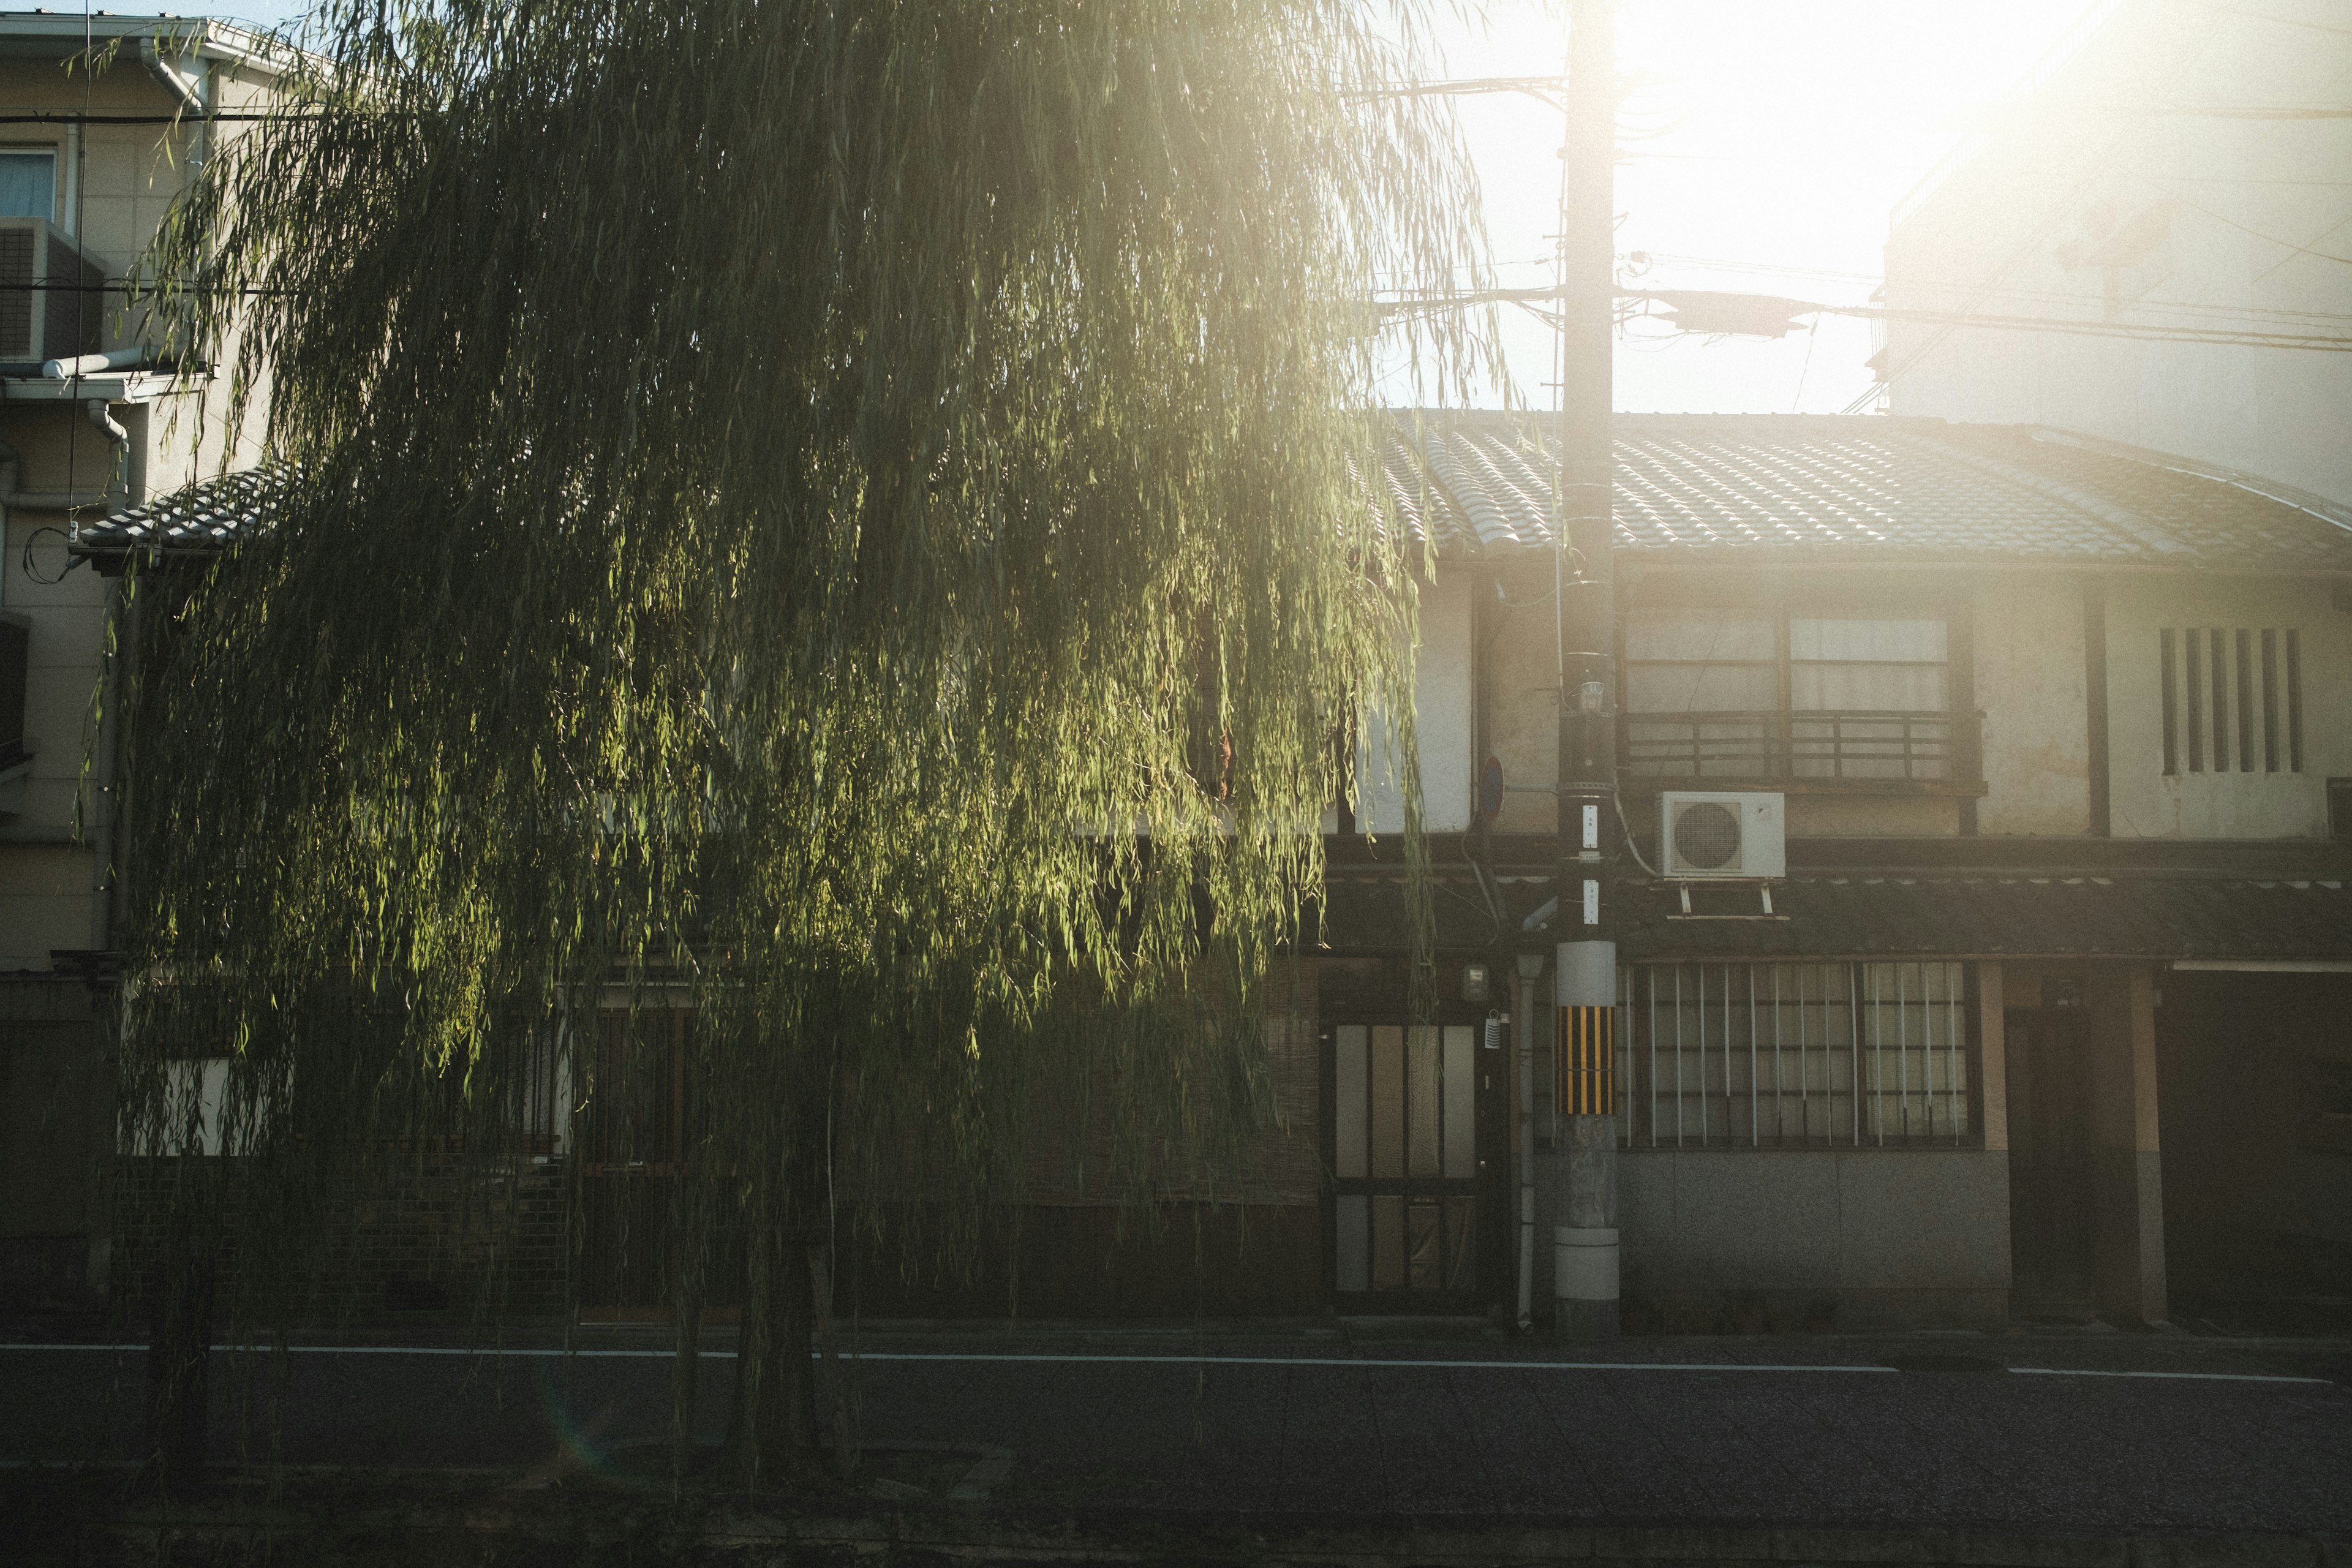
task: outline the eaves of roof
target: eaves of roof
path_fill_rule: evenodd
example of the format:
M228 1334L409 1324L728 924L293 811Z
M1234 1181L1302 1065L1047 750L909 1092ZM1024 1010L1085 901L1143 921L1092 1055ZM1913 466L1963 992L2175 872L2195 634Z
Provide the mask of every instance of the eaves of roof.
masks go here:
M69 13L11 12L0 15L0 56L35 56L54 61L61 51L77 54L87 41L102 47L118 39L169 43L175 54L226 60L265 73L283 73L296 56L292 46L269 35L220 18L162 15L85 15L78 11Z
M1659 883L1630 883L1621 890L1619 947L1632 961L2086 957L2183 960L2352 961L2352 892L2342 880L2153 875L1800 875L1772 887L1773 919L1756 918L1761 904L1748 888L1700 889L1687 918L1676 889ZM1527 933L1523 924L1549 895L1546 879L1502 883L1489 893L1468 879L1432 877L1428 888L1439 948L1486 952L1552 940L1549 932ZM1401 952L1407 946L1407 884L1400 875L1333 874L1308 944L1343 952Z
M1978 564L2352 575L2352 521L2248 479L2029 427L1956 425L1931 419L1853 416L1615 416L1614 551L1621 560L1763 566ZM1391 416L1379 500L1409 542L1449 559L1496 559L1552 547L1558 531L1551 457L1538 423L1501 412L1405 411ZM76 552L105 561L141 548L177 555L217 551L266 527L275 484L251 474L224 476L79 531Z
M212 557L266 531L284 480L279 470L264 468L237 472L204 480L151 502L92 522L77 522L68 535L68 553L89 561L104 574L117 574L133 556L154 562L171 558Z

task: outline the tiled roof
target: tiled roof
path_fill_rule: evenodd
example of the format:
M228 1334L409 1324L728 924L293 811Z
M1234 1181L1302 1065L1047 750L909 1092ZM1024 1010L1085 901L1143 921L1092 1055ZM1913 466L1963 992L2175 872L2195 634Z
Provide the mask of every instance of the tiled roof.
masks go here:
M1810 560L2028 561L2273 571L2352 571L2352 515L2317 501L2300 503L2250 481L2127 448L2095 446L2032 427L1957 425L1931 419L1875 416L1616 415L1615 543L1620 552L1799 550ZM1537 422L1498 412L1404 412L1394 416L1384 476L1386 497L1407 533L1451 556L1493 555L1551 546L1555 525L1551 472ZM278 479L263 471L221 477L79 530L72 548L106 564L141 549L169 555L211 553L265 527Z
M2018 560L2257 570L2352 570L2352 518L2319 502L2305 506L2229 478L2126 448L2095 447L2051 431L1885 416L1619 415L1615 416L1614 542L1619 551L1800 549L1814 559ZM1478 555L1550 546L1557 517L1543 422L1496 411L1397 414L1387 480L1407 530L1450 555Z
M157 557L213 554L266 528L283 479L276 470L257 468L205 480L148 504L76 527L68 547L74 554L95 560L102 570L119 567L123 558L144 552Z
M1619 942L1627 959L1797 956L1887 957L1935 955L2102 956L2166 959L2343 960L2352 956L2352 892L2337 880L2264 880L2194 875L1974 874L1798 876L1772 887L1776 920L1679 918L1679 898L1663 884L1631 884L1622 889ZM1501 921L1476 883L1433 877L1430 893L1439 946L1461 951L1519 945L1521 921L1550 895L1548 879L1500 884ZM1315 941L1341 951L1395 951L1406 945L1404 883L1393 874L1375 878L1333 874ZM1701 914L1755 914L1760 907L1752 887L1697 889L1693 908Z

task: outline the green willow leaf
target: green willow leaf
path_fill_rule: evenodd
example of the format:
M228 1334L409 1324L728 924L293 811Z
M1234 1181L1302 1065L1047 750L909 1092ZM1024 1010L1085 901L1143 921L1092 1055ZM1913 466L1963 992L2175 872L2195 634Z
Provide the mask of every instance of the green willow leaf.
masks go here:
M564 1038L575 1104L622 1092L600 1081L599 1013L643 1037L688 1003L695 1110L670 1225L679 1300L748 1281L739 1444L752 1472L798 1447L799 1248L837 1213L928 1216L921 1259L966 1257L1039 1158L1102 1132L1088 1176L1141 1198L1204 1191L1269 1112L1262 1031L1270 968L1324 873L1318 819L1348 785L1342 721L1366 710L1409 715L1417 561L1374 492L1380 344L1361 326L1377 287L1442 288L1483 276L1474 190L1443 108L1376 90L1419 70L1420 6L1322 0L555 0L518 5L341 0L314 22L282 116L222 141L157 241L148 307L178 346L223 368L237 407L262 408L284 489L271 530L198 581L139 582L143 650L132 723L125 1124L154 1148L198 1116L175 1058L231 1053L222 1135L250 1158L189 1207L237 1230L243 1311L302 1310L341 1200L367 1161L453 1139L493 1167L517 1149L549 1057L513 1046ZM1481 351L1450 328L1405 346L1444 390L1461 386Z

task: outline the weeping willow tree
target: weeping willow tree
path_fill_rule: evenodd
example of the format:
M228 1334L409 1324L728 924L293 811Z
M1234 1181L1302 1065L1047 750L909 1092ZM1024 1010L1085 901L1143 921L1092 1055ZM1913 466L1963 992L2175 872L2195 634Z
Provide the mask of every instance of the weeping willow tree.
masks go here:
M170 1064L196 1040L233 1056L219 1118L240 1175L182 1178L185 1235L235 1232L244 1310L290 1311L350 1152L451 1117L478 1150L517 1127L536 1071L496 1047L522 1029L566 1036L575 1104L611 1091L584 1045L616 997L688 996L697 1109L667 1226L688 1429L698 1306L731 1284L745 1303L733 1429L743 1475L788 1474L809 1458L811 1254L835 1194L926 1201L941 1247L1017 1194L1040 1104L1072 1103L1112 1130L1118 1176L1146 1195L1246 1136L1268 1112L1256 1013L1267 968L1321 882L1320 816L1349 783L1348 716L1385 710L1408 752L1415 562L1369 498L1380 460L1368 300L1379 287L1446 288L1479 272L1466 169L1433 100L1382 90L1417 68L1419 0L342 0L315 24L277 118L223 142L157 240L149 307L183 351L221 365L236 400L266 398L274 525L197 581L138 581L147 632L131 716L126 1114L149 1146L184 1147L198 1112ZM1441 380L1463 373L1472 351L1442 333L1411 346Z

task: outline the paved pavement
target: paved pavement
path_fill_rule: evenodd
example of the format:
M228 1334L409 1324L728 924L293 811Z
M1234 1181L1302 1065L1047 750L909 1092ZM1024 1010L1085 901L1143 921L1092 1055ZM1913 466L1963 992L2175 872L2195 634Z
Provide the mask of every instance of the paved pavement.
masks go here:
M1636 1341L1570 1360L1545 1346L1323 1336L1236 1339L1003 1333L864 1336L855 1374L868 1441L1011 1452L993 1495L1003 1502L1175 1510L1186 1514L1640 1523L1913 1525L2069 1531L2267 1531L2352 1537L2352 1343L2213 1341L2180 1336L1978 1336ZM490 1354L418 1345L305 1346L285 1360L281 1421L256 1419L273 1401L275 1363L216 1357L215 1429L222 1458L267 1452L273 1429L288 1461L330 1465L604 1467L665 1435L669 1363L654 1341L609 1334L572 1359L537 1346ZM133 1450L144 1355L109 1347L0 1345L0 1459L120 1460ZM719 1437L733 1365L723 1350L706 1358L700 1436Z

